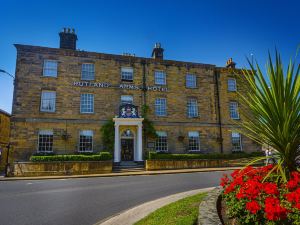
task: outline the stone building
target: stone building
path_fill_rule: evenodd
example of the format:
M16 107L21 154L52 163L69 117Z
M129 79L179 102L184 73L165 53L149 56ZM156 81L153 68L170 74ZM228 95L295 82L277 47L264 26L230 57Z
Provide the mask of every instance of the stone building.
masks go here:
M1 172L4 168L6 163L7 153L7 147L9 143L10 135L10 119L11 115L5 111L0 109L0 170Z
M249 152L258 150L259 146L234 130L234 120L243 120L239 113L239 100L236 92L244 90L241 71L235 68L235 63L230 59L225 68L219 68L214 65L170 60L164 59L164 50L158 42L155 46L151 58L137 57L131 54L117 55L83 51L76 49L77 36L74 30L64 29L60 34L60 48L53 48L15 44L17 51L16 74L11 126L12 130L11 139L13 146L16 160L27 160L33 154L37 152L45 153L52 152L56 154L84 152L97 152L106 150L102 143L100 128L109 120L113 118L115 129L114 161L118 162L126 160L143 161L146 152L151 150L175 153L199 153L244 151ZM143 119L141 115L141 108L145 105L149 107L147 118L153 122L157 135L155 139L143 136Z

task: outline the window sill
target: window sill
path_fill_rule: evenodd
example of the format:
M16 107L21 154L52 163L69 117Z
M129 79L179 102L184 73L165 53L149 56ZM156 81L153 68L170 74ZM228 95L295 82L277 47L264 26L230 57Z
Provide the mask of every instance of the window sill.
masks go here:
M41 111L40 109L40 113L49 113L53 114L57 112L55 111Z
M121 79L122 82L133 82L133 80L129 80Z
M198 89L198 87L186 87L186 89Z
M188 150L189 153L192 153L197 152L198 153L202 151L200 150Z
M57 78L57 74L56 76L45 75L40 76L43 78Z
M80 114L96 114L93 112L80 112Z

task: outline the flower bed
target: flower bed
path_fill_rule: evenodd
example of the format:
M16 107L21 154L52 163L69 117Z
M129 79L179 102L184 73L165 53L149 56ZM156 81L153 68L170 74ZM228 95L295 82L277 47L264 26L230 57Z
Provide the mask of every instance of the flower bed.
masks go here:
M224 189L222 196L226 204L228 216L237 219L238 223L242 225L245 224L291 224L300 225L300 172L292 172L287 182L284 182L282 178L278 175L276 171L270 172L274 166L270 165L259 168L247 167L242 170L237 170L232 173L230 178L225 174L221 181L221 185Z

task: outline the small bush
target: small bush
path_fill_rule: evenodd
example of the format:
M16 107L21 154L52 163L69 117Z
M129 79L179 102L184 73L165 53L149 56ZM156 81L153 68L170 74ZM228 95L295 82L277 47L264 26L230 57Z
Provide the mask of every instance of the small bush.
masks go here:
M155 160L159 159L164 160L178 160L197 159L232 159L247 158L261 156L265 153L261 152L243 153L220 154L222 153L201 154L175 154L165 153L149 152L148 159L151 160Z
M108 152L100 152L99 154L95 154L89 155L82 154L74 155L76 154L70 155L34 155L30 157L30 161L35 162L42 162L61 161L102 161L111 160L112 158L112 154Z

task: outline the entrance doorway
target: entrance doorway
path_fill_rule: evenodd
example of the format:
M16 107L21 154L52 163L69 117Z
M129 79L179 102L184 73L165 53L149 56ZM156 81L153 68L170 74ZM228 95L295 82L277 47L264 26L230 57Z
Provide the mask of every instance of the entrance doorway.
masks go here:
M134 159L134 136L132 131L128 129L124 131L121 136L121 161L133 161Z
M133 158L134 144L133 139L121 139L121 160L124 161L133 161L134 157Z

